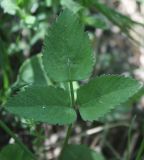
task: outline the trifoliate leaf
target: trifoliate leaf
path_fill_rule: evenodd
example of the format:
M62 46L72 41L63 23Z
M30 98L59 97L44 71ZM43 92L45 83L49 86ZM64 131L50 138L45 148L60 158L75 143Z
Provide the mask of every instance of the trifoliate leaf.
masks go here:
M83 145L70 145L66 146L66 147L62 153L61 158L60 156L60 160L104 160L104 157L103 159L102 155L99 154L94 151Z
M48 34L45 39L43 54L43 61L44 67L49 77L53 79L55 81L65 81L80 80L88 78L92 70L93 64L94 59L93 59L91 46L87 35L84 31L82 26L79 21L77 16L70 11L69 10L65 10L58 18L56 22L51 28L48 33Z
M33 87L31 86L24 91L19 93L15 96L9 99L6 105L7 106L7 110L22 117L24 117L34 121L42 122L46 122L50 124L61 124L59 125L72 123L76 118L76 114L73 108L70 107L71 103L70 102L70 98L68 93L62 89L58 88L43 86L35 86Z
M78 91L78 98L79 110L81 115L84 120L91 120L89 121L95 120L102 116L121 103L125 102L126 101L138 91L141 87L141 85L135 80L131 78L120 76L112 75L109 75L105 76L101 76L91 81L87 84L81 87Z
M46 85L50 84L50 80L49 80L45 71L44 70L42 63L42 56L43 55L39 54L35 56L34 56L31 58L30 58L25 61L24 62L20 68L17 78L17 80L13 86L14 87L18 88L26 85L30 85L32 84L36 86L48 86Z
M12 160L14 157L14 160L32 160L26 152L25 154L25 152L21 147L20 148L18 144L10 144L6 146L0 151L0 160Z

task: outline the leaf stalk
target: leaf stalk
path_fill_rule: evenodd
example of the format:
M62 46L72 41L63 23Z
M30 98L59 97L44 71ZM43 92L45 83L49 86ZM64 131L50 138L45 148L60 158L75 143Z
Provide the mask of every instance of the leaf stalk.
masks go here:
M68 141L70 137L72 130L73 123L72 125L71 123L68 127L65 139L64 140L64 141L60 155L60 160L61 158L61 156L65 148L68 144ZM75 108L75 103L74 94L73 83L71 80L69 83L70 93L71 103L71 107Z

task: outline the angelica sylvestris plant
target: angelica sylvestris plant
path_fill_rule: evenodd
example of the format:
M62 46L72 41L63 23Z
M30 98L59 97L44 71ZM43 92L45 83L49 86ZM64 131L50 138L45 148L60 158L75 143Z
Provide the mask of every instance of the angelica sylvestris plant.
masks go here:
M18 93L17 95L9 99L6 105L7 106L7 110L15 114L28 119L39 122L43 122L54 125L58 124L61 125L69 125L67 133L62 149L60 156L60 160L77 160L81 159L86 160L101 160L104 158L99 155L90 149L83 145L72 145L68 144L68 140L72 129L72 124L76 121L77 117L77 112L80 112L81 118L85 121L92 121L96 120L112 110L113 108L127 100L137 92L142 86L135 80L131 78L126 77L117 75L103 75L95 78L90 81L86 84L82 86L76 91L74 91L73 85L73 81L85 80L90 77L95 61L93 56L92 49L88 36L84 31L82 24L81 24L77 15L68 10L66 10L61 13L56 22L52 25L47 34L44 43L42 61L44 69L49 78L58 83L64 82L69 84L69 90L60 88L59 87L49 86L45 84L37 85L34 83L23 91ZM76 97L73 93L76 92Z

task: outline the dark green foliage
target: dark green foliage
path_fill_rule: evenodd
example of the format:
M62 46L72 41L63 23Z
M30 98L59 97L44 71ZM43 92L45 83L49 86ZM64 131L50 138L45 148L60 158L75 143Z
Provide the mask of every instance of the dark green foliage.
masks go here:
M84 33L83 28L78 19L76 15L75 15L71 12L67 10L65 10L59 17L56 22L51 28L48 33L45 39L43 54L43 62L45 69L48 74L48 76L54 80L55 81L70 81L86 79L90 74L91 73L94 62L94 58L93 58L91 46L87 35Z
M94 151L83 145L68 145L65 149L61 156L60 160L81 160L79 159L84 160L104 160L104 158L99 154L98 154Z
M84 29L77 15L66 9L60 15L57 20L48 31L44 43L43 56L36 56L24 63L20 71L16 85L21 86L30 83L32 85L24 89L15 96L10 98L6 104L6 109L12 113L37 122L45 122L49 124L57 124L61 125L73 123L77 117L76 112L79 111L83 119L91 121L95 120L109 112L118 105L126 101L136 93L142 86L134 79L116 75L108 75L97 77L78 89L77 94L74 98L73 81L84 80L89 78L92 71L95 59L94 58L91 45L87 35L84 31ZM71 145L66 145L62 151L61 160L77 160L81 159L86 160L103 160L103 157L99 156L93 151L82 145L77 146ZM112 14L116 12L103 6L96 1L95 4L102 13L105 14L104 8L106 9L109 14L109 19L116 23L118 21L112 18ZM70 86L69 92L65 89L58 88L49 84L49 79L56 83L61 82L68 83ZM126 23L124 18L120 14L122 25L118 23L117 25L121 27ZM24 67L28 67L33 75L29 76L28 70ZM129 28L128 24L125 31ZM66 139L68 141L67 136Z
M7 109L13 113L20 115L35 121L46 122L50 124L68 124L73 122L76 118L76 113L74 109L70 107L71 103L69 94L65 91L59 88L49 87L47 85L45 77L47 77L45 74L44 67L49 77L56 81L66 81L70 82L74 80L78 80L88 78L88 75L91 73L94 60L92 54L92 50L90 47L90 43L79 22L78 17L69 10L65 10L59 17L56 22L50 29L48 34L45 40L45 46L43 52L43 62L44 68L43 68L40 56L34 58L27 63L33 66L32 69L36 77L33 78L33 85L9 100L7 104ZM109 75L99 77L91 81L86 85L82 87L78 90L78 98L77 102L79 106L79 110L81 115L84 120L95 120L102 116L121 103L125 102L130 97L134 95L140 88L140 84L136 81L130 78L126 78L121 76ZM24 77L22 72L25 65L23 65L18 81Z
M0 151L0 160L13 160L11 159L18 160L33 160L33 159L29 157L29 156L26 152L25 153L21 147L20 148L18 144L10 144L6 146Z
M100 117L102 116L111 110L115 107L124 102L130 97L136 93L140 88L141 86L137 81L130 78L125 77L121 76L111 75L107 75L105 76L101 76L91 81L87 84L81 87L78 91L78 103L80 107L80 113L83 119L86 120L95 120Z
M20 93L16 96L12 98L10 98L7 104L8 108L7 109L11 112L30 119L35 121L46 122L50 124L68 124L73 122L76 118L76 114L74 110L70 106L70 98L68 93L62 89L58 88L43 86L34 86L28 88L24 91Z

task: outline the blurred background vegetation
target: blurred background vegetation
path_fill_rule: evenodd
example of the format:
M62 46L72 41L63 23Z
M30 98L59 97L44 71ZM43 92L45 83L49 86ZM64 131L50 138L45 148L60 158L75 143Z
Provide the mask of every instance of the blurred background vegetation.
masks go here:
M19 136L28 147L37 154L39 160L55 160L59 153L62 142L65 135L65 127L59 126L52 126L45 124L37 124L29 120L17 117L8 113L5 109L4 105L8 97L13 95L27 85L39 82L44 83L44 81L56 85L55 82L51 81L45 74L41 61L41 52L43 45L43 40L49 28L59 14L64 8L68 8L75 13L79 14L81 21L85 27L85 30L88 34L92 44L94 53L96 57L96 63L91 78L103 74L121 74L134 77L142 82L144 81L144 0L87 0L41 0L0 0L0 118L15 134ZM144 92L143 88L139 93L132 98L126 103L120 106L115 110L99 120L92 123L89 122L85 123L79 117L74 127L72 136L70 139L71 143L80 143L85 144L104 155L106 160L140 160L144 159L144 100L143 96ZM0 126L0 150L3 150L9 143L14 143L14 139ZM75 88L86 82L82 81L75 84Z

